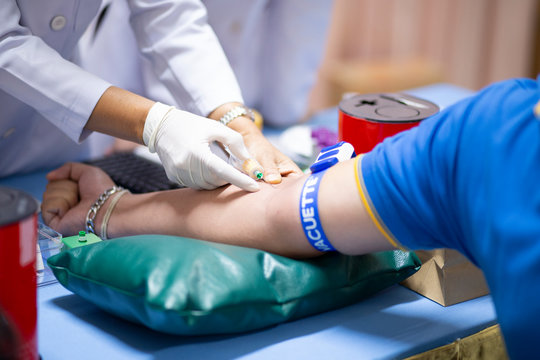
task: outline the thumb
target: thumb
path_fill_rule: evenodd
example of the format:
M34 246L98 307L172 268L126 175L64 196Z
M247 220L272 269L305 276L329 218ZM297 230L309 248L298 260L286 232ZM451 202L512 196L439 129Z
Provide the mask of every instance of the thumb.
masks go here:
M65 163L65 164L58 168L47 173L46 178L49 181L63 180L68 179L70 178L71 168L73 163Z

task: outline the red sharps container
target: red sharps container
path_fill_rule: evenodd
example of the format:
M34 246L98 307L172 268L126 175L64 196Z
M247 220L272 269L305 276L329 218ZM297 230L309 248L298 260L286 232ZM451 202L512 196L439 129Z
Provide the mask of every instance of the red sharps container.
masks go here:
M33 197L21 191L0 186L0 359L38 359L37 338L37 301L36 268L37 216L38 204Z
M368 152L385 138L418 125L421 120L433 115L439 111L439 107L433 103L407 94L385 93L371 94L355 95L341 101L339 105L339 117L338 138L353 145L357 154Z

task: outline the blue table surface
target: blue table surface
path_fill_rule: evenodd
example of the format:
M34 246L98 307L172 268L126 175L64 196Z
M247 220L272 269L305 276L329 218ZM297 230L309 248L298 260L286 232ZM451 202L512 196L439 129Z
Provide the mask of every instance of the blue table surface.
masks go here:
M354 305L254 332L231 336L213 336L187 337L162 334L112 316L55 283L38 288L38 331L39 351L43 359L266 359L334 359L338 358L391 359L407 357L446 344L479 331L496 323L496 317L491 297L485 296L448 307L444 307L399 285L393 286L368 299ZM468 90L446 84L435 84L406 92L433 101L443 108L472 93ZM40 200L46 185L45 171L0 179L0 185L23 189ZM337 109L331 109L315 116L311 121L311 125L322 125L337 131ZM336 120L328 124L328 118Z

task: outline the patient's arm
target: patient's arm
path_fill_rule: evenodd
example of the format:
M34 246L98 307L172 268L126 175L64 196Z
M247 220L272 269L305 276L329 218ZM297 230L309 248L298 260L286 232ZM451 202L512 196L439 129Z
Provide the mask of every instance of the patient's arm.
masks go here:
M137 195L129 194L122 197L115 208L108 225L109 237L116 237L147 233L176 235L256 248L291 257L306 257L321 254L310 245L304 234L300 223L299 208L300 191L307 176L285 177L282 184L277 186L261 183L261 190L254 193L247 193L233 186L224 187L211 191L202 191L183 189ZM391 248L373 224L362 204L356 186L354 175L354 163L349 161L328 170L321 183L319 197L319 211L324 230L334 247L343 253L356 254L388 249ZM69 164L49 176L53 180L44 196L43 217L55 230L74 232L84 227L84 218L90 206L104 189L112 186L112 181L98 169L80 164ZM99 229L108 202L98 214L97 223ZM66 185L65 181L71 181L71 185ZM57 179L65 182L56 184ZM78 184L76 191L73 184Z

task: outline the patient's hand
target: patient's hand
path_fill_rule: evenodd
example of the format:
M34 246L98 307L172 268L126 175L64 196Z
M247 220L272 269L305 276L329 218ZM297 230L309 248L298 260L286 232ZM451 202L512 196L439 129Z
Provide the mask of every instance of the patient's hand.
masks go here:
M100 169L92 166L78 163L67 163L61 167L47 174L48 184L45 192L43 196L42 208L42 218L47 225L64 235L72 235L85 228L85 219L90 206L93 204L103 191L115 185L110 177ZM102 208L105 210L108 204L106 202Z

